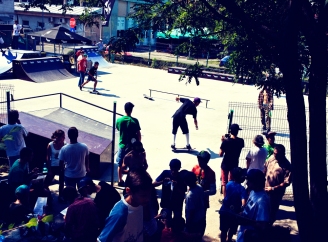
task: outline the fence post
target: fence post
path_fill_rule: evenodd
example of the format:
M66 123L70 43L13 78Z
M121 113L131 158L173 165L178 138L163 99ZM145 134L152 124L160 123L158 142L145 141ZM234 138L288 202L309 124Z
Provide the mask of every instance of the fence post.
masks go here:
M7 108L7 121L9 124L9 118L10 104L10 91L7 91L6 94Z
M60 93L60 108L62 108L62 93Z
M113 116L112 133L112 145L111 162L112 166L111 173L111 186L114 186L114 170L115 166L114 162L115 150L115 135L116 127L115 129L116 123L116 101L114 101L113 104Z

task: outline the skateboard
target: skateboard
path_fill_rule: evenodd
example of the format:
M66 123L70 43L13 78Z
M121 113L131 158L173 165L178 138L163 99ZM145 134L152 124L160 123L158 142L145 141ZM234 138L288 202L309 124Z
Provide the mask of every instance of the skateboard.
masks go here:
M196 148L187 149L186 147L174 147L176 148L171 148L173 152L180 151L178 150L183 151L191 152L195 150Z
M154 99L153 98L148 96L149 95L143 94L144 98L148 99L149 100L154 101Z
M91 94L101 95L102 94L98 92L94 93L93 91L89 91L90 95Z

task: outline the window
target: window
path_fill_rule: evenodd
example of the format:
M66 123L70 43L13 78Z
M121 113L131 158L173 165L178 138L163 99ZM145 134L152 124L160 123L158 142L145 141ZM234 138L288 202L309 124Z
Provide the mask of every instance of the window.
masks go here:
M44 28L44 23L42 22L38 22L38 27L43 28Z
M22 25L29 25L29 21L25 20L23 20L22 23Z

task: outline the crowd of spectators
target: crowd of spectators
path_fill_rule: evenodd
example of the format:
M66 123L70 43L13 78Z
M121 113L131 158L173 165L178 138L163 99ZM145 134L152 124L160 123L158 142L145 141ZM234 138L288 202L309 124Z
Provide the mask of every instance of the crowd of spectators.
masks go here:
M69 128L67 134L70 142L66 145L64 131L56 130L51 137L52 140L47 147L47 159L48 173L42 186L35 182L38 175L38 168L31 169L29 164L33 157L33 151L25 146L23 136L28 133L18 120L18 111L12 110L9 114L9 124L0 128L0 139L7 135L12 135L7 147L15 151L7 153L9 161L16 157L15 161L11 162L8 183L10 188L8 196L12 198L6 218L8 224L26 222L37 197L48 197L47 206L51 207L52 201L49 188L55 176L59 175L60 183L65 183L65 187L60 186L60 201L70 203L64 216L65 224L63 230L65 235L64 239L72 241L96 241L100 242L119 241L159 241L201 241L206 229L206 216L210 203L209 196L215 195L218 189L216 174L210 167L211 154L204 150L197 153L197 163L188 170L181 170L181 161L173 158L168 165L169 169L162 171L154 181L147 171L148 167L145 150L141 141L140 125L137 119L131 116L134 105L128 101L125 106L126 115L117 120L116 127L120 133L117 160L119 167L119 184L124 190L122 197L116 189L102 180L97 185L89 176L89 153L87 145L78 141L79 131L74 127ZM286 188L291 182L291 163L286 159L284 146L274 142L275 132L266 133L267 144L264 144L263 135L257 135L253 141L254 145L245 157L247 165L245 169L239 167L240 153L244 146L244 140L236 136L241 129L238 124L231 124L230 135L223 136L219 155L224 156L221 167L221 190L223 199L218 200L222 203L220 211L220 219L221 241L232 241L233 235L237 233L237 241L262 241L261 237L273 223ZM158 204L156 188L161 186L161 198ZM15 156L18 149L19 157ZM246 180L246 187L242 184Z

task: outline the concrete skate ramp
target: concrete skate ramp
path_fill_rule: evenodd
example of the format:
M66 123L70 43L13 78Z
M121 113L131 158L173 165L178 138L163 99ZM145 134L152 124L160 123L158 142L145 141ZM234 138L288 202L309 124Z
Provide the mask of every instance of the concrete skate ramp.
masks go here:
M3 53L0 52L0 74L6 73L7 72L12 68L12 64L13 60L18 60L22 58L23 54L24 53L8 49Z
M41 58L30 59L14 60L13 63L13 72L16 77L25 80L40 83L74 78L75 77L65 69L63 64L61 60L57 57L45 57Z
M109 68L110 66L110 65L99 53L95 52L87 52L88 58L88 60L92 60L93 63L98 62L99 62L99 68Z

